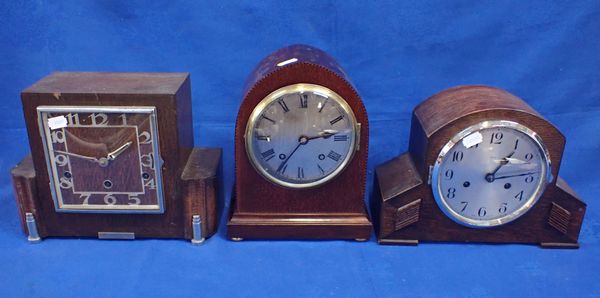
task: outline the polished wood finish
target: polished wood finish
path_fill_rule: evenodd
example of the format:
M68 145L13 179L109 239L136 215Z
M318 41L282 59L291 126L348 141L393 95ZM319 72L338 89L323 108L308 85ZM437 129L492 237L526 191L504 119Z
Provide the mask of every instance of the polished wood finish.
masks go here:
M245 94L238 113L235 131L235 149L236 183L231 206L231 215L228 225L228 238L303 238L330 239L366 239L370 237L371 225L365 205L364 200L368 144L368 118L361 99L341 68L333 58L319 49L302 45L294 45L280 50L263 59L249 77L245 89ZM291 189L276 185L263 178L252 166L245 150L244 135L248 119L256 105L272 91L296 83L311 83L326 87L336 92L347 101L361 126L360 137L360 147L347 167L338 177L328 183L318 187L309 189ZM294 58L298 61L278 68L277 64Z
M547 247L576 247L585 211L587 206L558 175L566 138L555 127L519 98L503 90L485 86L463 86L446 90L431 97L416 107L413 112L409 151L377 167L375 175L375 187L372 199L372 212L376 217L376 233L381 244L415 244L421 241L479 242L504 243L535 243ZM428 180L430 166L434 164L438 154L447 141L460 131L483 120L511 120L522 124L534 130L542 139L548 149L551 162L551 174L555 177L535 206L519 219L502 226L484 229L469 228L456 223L444 215L436 203ZM399 220L407 220L400 214L408 206L419 203L419 218L406 225L398 225Z
M199 149L193 147L193 133L191 109L191 91L189 73L102 73L80 72L57 72L48 76L22 92L22 101L32 155L32 168L26 160L12 172L15 185L20 217L25 212L33 212L41 237L58 236L97 237L99 232L132 232L137 237L191 238L191 214L198 213L207 218L202 218L204 234L211 235L216 229L216 209L218 171L221 151L216 149ZM41 105L72 106L143 106L156 107L160 150L163 161L162 172L165 211L161 214L92 214L56 212L49 187L49 179L37 117L36 108ZM30 196L23 190L26 177L24 173L35 176L34 187L30 187Z

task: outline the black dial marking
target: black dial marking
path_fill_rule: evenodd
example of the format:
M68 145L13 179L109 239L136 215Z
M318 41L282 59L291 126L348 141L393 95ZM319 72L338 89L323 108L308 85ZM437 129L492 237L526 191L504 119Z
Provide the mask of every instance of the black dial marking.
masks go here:
M318 112L320 113L323 109L327 103L329 98L325 99L324 103L323 101L320 107Z
M317 166L319 169L321 173L321 175L325 175L325 172L323 168L318 164L317 165Z
M345 116L341 115L339 116L329 122L331 123L329 124L333 125L343 119L344 117Z
M258 135L256 136L257 140L264 141L270 141L270 136L264 136Z
M270 149L266 151L261 153L262 157L267 161L268 161L274 157L275 156L275 152L273 148Z
M348 135L334 135L334 141L348 141Z
M261 114L261 118L269 121L273 124L277 123L275 121L275 120L272 119L267 117L268 116L262 115Z
M281 107L286 114L289 110L289 109L287 105L283 99L281 97L278 101L278 103Z
M298 167L297 171L297 175L298 179L304 179L304 171L302 167Z
M333 160L337 162L340 160L341 156L340 154L332 150L331 150L327 156L328 157Z
M307 108L307 101L308 95L304 94L300 94L300 108Z
M281 174L284 174L286 170L288 165L286 163L284 166L279 168L277 171L278 172Z

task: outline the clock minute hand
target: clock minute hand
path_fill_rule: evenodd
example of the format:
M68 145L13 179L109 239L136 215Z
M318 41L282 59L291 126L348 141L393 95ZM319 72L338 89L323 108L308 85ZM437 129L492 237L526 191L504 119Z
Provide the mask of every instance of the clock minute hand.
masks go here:
M539 172L535 171L533 172L529 172L517 174L501 176L499 177L495 177L495 179L502 179L514 177L524 176L531 175Z
M53 150L53 152L55 152L63 154L80 158L90 160L88 161L98 162L99 164L99 160L98 159L94 157L86 156L78 154L65 151L57 150Z
M282 163L281 163L277 169L277 172L280 172L284 167L293 154L300 148L300 146L305 144L308 143L308 137L304 136L300 136L298 140L298 144Z
M107 159L109 160L113 160L115 159L131 145L132 143L133 142L129 141L113 151L109 153L108 152Z
M509 162L507 161L505 162L503 161L490 173L487 173L484 178L485 178L486 181L490 183L494 181L496 178L495 179L495 174L505 165ZM507 160L505 159L510 158L515 154L515 151L513 151L506 157L502 160Z

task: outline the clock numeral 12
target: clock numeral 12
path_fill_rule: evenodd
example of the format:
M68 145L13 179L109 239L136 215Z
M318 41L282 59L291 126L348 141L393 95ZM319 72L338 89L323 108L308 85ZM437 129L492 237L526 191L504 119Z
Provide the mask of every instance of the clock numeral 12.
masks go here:
M108 121L108 117L106 114L102 113L92 113L89 117L93 126L103 126L107 125Z

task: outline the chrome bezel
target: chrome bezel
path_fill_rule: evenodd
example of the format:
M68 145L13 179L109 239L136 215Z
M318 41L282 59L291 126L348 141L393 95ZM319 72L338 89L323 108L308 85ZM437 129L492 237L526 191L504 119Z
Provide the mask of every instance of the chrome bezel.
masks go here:
M545 190L546 186L553 180L549 153L540 136L529 128L519 123L507 120L492 120L480 122L463 130L454 136L441 150L433 166L431 187L436 203L445 215L457 223L472 228L485 228L499 226L514 221L523 215L535 205ZM531 197L527 199L526 203L512 213L497 219L485 220L478 220L461 215L452 209L446 202L442 193L440 186L441 181L440 176L440 168L446 154L465 137L477 131L492 128L509 128L520 132L532 139L537 146L543 161L543 168L540 177L546 177L546 179L541 179L537 186L536 190Z
M56 212L69 213L108 213L127 214L131 213L142 214L161 214L165 212L164 196L162 176L162 168L163 160L160 154L159 135L157 120L157 111L156 107L144 106L44 106L38 106L37 111L39 131L42 139L47 169L48 170L49 184ZM50 131L45 119L45 115L52 112L59 113L128 113L149 114L153 151L156 155L154 162L156 182L157 201L157 205L145 205L141 206L131 205L107 205L100 208L96 205L89 206L74 204L63 204L61 199L57 190L59 183L55 168L52 166L49 149L51 145L51 140L46 136L50 135Z
M246 153L252 165L258 173L260 173L264 178L273 183L284 187L296 189L314 188L329 182L340 174L349 164L358 148L360 133L360 125L357 121L352 109L346 101L338 94L330 89L320 85L304 83L299 83L279 88L268 95L257 104L250 116L247 123L244 137ZM349 147L350 151L336 169L328 175L320 179L306 183L293 183L281 180L271 174L259 165L260 163L255 154L252 144L254 140L254 127L260 117L266 108L275 100L284 95L299 92L314 92L326 96L331 100L337 102L344 112L350 119L352 125L354 136Z

